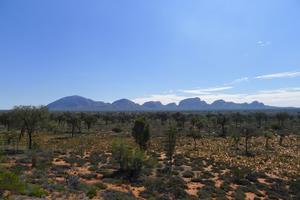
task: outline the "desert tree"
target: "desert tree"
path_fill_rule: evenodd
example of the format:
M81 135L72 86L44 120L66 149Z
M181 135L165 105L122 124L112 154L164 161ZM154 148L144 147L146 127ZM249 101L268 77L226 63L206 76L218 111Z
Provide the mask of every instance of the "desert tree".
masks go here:
M229 130L230 135L233 141L233 145L236 151L240 150L239 149L239 144L241 140L241 133L240 128L235 126L236 127L230 127Z
M200 119L200 117L195 123L192 130L192 136L194 141L195 147L196 150L197 143L196 140L199 139L203 138L202 137L201 131L205 128L206 124L204 119ZM196 127L196 131L195 129ZM203 146L203 143L202 144Z
M104 113L101 117L103 121L104 121L106 126L110 123L108 122L113 122L113 117L111 113Z
M56 122L59 127L62 127L66 121L66 115L65 117L64 113L58 112L54 112L56 113L51 113L50 116L51 119Z
M136 120L132 129L132 135L135 141L139 146L141 150L147 150L149 139L150 141L150 133L149 124L147 124L144 118L141 118Z
M253 126L249 125L247 126L245 126L241 128L241 132L245 139L245 153L247 156L251 155L249 151L249 143L251 138L257 134L257 131Z
M183 129L185 125L186 119L185 115L179 112L175 113L172 115L172 117L175 121L177 126L179 129Z
M263 127L262 126L262 122L264 121L267 121L267 117L268 117L266 113L262 112L256 112L255 114L254 112L254 117L256 121L258 129L259 128Z
M243 120L243 115L239 112L235 112L237 113L233 113L231 116L231 120L232 119L234 123L236 128L240 126L242 124Z
M215 130L217 129L217 124L218 126L217 120L218 122L217 117L217 116L211 113L210 113L206 115L206 119L207 123L208 131L210 133Z
M98 119L96 115L87 113L83 113L82 112L81 117L89 132L91 128L91 127L96 124L96 123Z
M159 114L158 112L156 117L160 120L162 126L165 125L165 124L168 119L168 114L164 112L160 112Z
M226 137L226 126L228 122L228 117L224 114L220 114L222 113L218 114L217 119L217 124L220 125L221 129L220 137L221 136L222 137Z
M188 135L186 135L192 137L192 138L194 142L194 150L198 149L197 148L197 143L198 135L199 135L195 127L196 126L190 126Z
M278 121L278 125L282 128L286 127L285 126L285 122L289 119L289 114L285 112L279 112L281 113L277 113L275 116Z
M0 114L0 124L1 124L8 130L6 131L10 131L13 123L13 117L12 112L7 112Z
M177 140L177 129L174 125L170 125L169 129L165 132L165 148L166 156L168 160L169 168L170 172L171 172L173 163L173 158L175 153Z
M272 139L273 135L273 132L267 129L263 131L263 135L265 139L265 148L266 150L270 149L270 147L269 140Z
M76 113L75 113L68 112L64 113L66 120L67 124L71 127L71 135L73 138L76 130L77 129L80 133L81 127L81 120L80 116Z
M35 131L36 131L43 126L45 122L48 117L48 110L46 107L24 106L18 106L13 109L13 112L16 118L21 124L22 129L21 134L23 131L23 135L26 132L28 136L28 148L32 150L32 137Z

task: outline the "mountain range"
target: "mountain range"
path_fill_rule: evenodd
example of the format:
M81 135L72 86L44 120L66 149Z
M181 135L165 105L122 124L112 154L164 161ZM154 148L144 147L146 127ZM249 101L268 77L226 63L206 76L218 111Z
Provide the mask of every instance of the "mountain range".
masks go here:
M241 103L227 102L223 100L214 101L211 105L199 98L190 98L182 100L179 104L172 103L165 105L158 101L154 101L146 102L141 105L127 99L121 99L116 101L112 103L106 103L102 101L95 101L90 99L75 95L62 98L52 103L47 106L50 111L198 111L221 110L265 110L278 109L279 107L268 106L260 102L256 101L249 103Z

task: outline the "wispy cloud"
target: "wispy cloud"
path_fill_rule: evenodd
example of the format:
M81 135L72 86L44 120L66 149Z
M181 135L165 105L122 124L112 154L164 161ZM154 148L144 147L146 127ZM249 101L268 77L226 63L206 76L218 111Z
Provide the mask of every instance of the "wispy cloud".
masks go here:
M232 89L238 84L242 82L252 81L256 79L263 80L269 80L279 78L289 78L300 77L300 71L295 71L291 72L286 72L270 74L262 75L254 77L244 77L236 79L229 83L223 85L223 86L204 88L193 89L175 90L171 90L165 93L151 95L144 97L133 99L133 101L141 104L148 101L159 101L164 104L173 103L178 103L182 100L187 98L191 98L198 97L210 103L216 100L222 99L226 101L230 101L238 103L243 103L248 102L259 101L272 106L277 106L290 107L288 106L300 107L300 87L284 88L280 88L272 90L261 90L254 92L246 92L234 93ZM231 90L230 92L227 90Z
M283 78L291 78L298 77L300 76L300 72L284 72L280 73L276 73L272 74L262 75L255 77L255 79L268 79Z
M247 77L244 77L236 79L229 83L225 84L226 85L232 85L237 84L243 82L245 82L251 80Z
M201 89L193 89L185 90L181 90L181 92L191 94L208 94L212 92L217 92L231 89L234 87L230 86L226 86L222 87L216 87Z
M257 45L259 45L261 47L265 47L270 45L273 43L270 41L257 41Z

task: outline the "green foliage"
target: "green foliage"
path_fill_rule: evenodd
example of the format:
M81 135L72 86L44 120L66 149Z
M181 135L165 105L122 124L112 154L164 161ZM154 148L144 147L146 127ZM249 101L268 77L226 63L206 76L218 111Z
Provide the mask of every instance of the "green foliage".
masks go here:
M194 172L190 171L186 171L181 175L185 178L193 178L194 176Z
M137 121L136 119L134 126L132 130L132 136L134 137L135 141L139 146L141 150L146 150L147 148L148 142L150 139L150 133L149 126L145 121L144 119L138 119Z
M97 187L93 186L91 187L89 187L86 193L87 196L91 199L97 196Z
M121 133L122 131L122 129L117 127L116 127L111 130L116 133Z
M168 159L170 167L172 166L174 153L175 153L177 137L177 131L175 127L170 125L169 130L166 131L166 135L165 148L166 155Z
M107 190L103 192L102 196L104 200L136 200L136 198L131 194L126 193L114 190Z
M130 178L134 178L139 176L144 168L146 167L150 168L151 167L152 159L146 156L144 152L127 143L122 140L118 139L119 140L114 140L112 146L112 154L114 161L118 164L120 168L120 172L125 174Z
M105 184L101 183L96 183L94 186L101 190L103 190L107 189L107 186Z
M237 128L233 128L232 126L229 130L230 135L234 142L234 144L236 148L237 149L238 149L238 145L241 139L241 133L239 129Z
M67 124L71 127L71 131L72 137L73 137L76 130L77 129L80 133L81 129L81 118L77 113L73 113L68 112L64 113L64 117L66 120Z
M22 182L17 175L11 172L5 171L1 172L0 173L0 193L6 190L18 193L23 193L25 190L25 183Z
M29 140L28 141L28 148L32 150L32 134L39 129L43 128L47 122L47 120L49 113L47 107L24 106L23 106L18 106L20 107L15 107L12 112L14 116L16 121L18 122L20 127L21 127L22 133L27 132Z
M145 190L146 195L153 198L154 199L166 199L164 195L169 194L173 198L166 198L169 199L189 199L189 195L186 193L185 189L187 189L186 182L185 184L184 180L177 176L170 176L172 177L154 178L148 178L145 183L146 192Z
M88 130L90 130L91 127L95 124L96 124L96 123L98 119L96 115L92 114L85 113L81 113L81 118L85 124Z
M297 180L296 180L291 183L290 190L295 194L300 193L300 179L299 179Z
M217 119L217 124L219 124L221 128L220 136L222 137L226 137L226 126L229 120L229 118L224 114L220 114L222 113L218 114Z
M46 195L47 194L46 191L39 186L34 184L27 184L25 194L29 196L35 197L39 197L40 198Z

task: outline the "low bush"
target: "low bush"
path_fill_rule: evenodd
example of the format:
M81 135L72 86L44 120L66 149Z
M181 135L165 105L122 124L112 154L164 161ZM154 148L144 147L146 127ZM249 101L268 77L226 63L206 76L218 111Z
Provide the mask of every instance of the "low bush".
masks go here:
M25 183L22 182L17 175L11 172L5 171L4 172L0 172L0 193L2 193L6 190L13 192L20 193L24 193L25 189Z
M122 131L122 129L117 127L116 127L111 130L116 133L121 133Z
M194 176L194 172L190 171L186 171L181 175L185 178L193 178Z
M94 186L101 190L103 190L107 189L107 186L105 184L99 182L98 184L97 182Z
M180 177L176 176L171 176L173 177L157 178L148 178L145 183L146 191L143 192L143 196L147 196L150 197L150 196L154 199L164 199L163 195L167 194L171 195L172 199L189 199L189 195L186 193L185 189L187 189L186 183Z
M112 153L113 159L119 166L119 173L120 173L126 176L130 179L132 178L136 178L140 175L144 168L152 168L155 163L153 159L151 159L147 156L146 156L144 152L127 143L122 140L116 140L113 142L112 149Z
M26 191L25 194L32 197L38 197L40 198L46 195L47 194L45 190L38 185L30 184L29 183L26 187Z
M78 176L74 175L69 175L66 180L68 188L72 190L76 190L79 189L80 185L80 181Z
M126 193L114 190L107 190L103 192L102 196L104 200L136 200L136 199L133 195Z
M93 186L91 187L89 187L86 193L87 196L91 199L97 196L97 190L98 188Z

